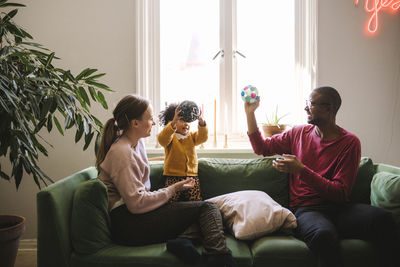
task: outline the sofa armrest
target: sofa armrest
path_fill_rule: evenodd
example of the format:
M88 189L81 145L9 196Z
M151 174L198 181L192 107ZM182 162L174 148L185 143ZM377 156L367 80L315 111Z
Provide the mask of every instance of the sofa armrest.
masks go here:
M70 222L72 207L74 193L79 183L97 177L97 171L93 166L58 181L37 193L37 217L38 223L37 250L37 261L38 267L68 267L71 253Z

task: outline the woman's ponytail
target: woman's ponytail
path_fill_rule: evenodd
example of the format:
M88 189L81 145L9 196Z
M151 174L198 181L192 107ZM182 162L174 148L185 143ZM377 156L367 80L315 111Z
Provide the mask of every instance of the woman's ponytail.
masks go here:
M112 144L117 137L118 129L118 127L114 118L112 118L108 120L104 126L98 152L96 158L96 167L98 171L100 171L99 167L100 165L104 160L106 155Z
M99 166L104 160L108 151L115 140L119 134L122 134L129 130L131 126L130 121L134 119L140 119L143 114L149 106L149 101L139 96L133 95L127 95L119 101L113 112L113 118L109 119L104 126L99 148L96 158L96 166L99 172L100 171Z

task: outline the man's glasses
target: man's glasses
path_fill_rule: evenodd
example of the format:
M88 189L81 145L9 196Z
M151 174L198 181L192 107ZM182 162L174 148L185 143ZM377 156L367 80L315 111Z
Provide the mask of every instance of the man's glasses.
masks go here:
M318 103L308 100L306 100L306 106L310 109L311 107L325 105L331 105L330 103L322 102L323 103Z

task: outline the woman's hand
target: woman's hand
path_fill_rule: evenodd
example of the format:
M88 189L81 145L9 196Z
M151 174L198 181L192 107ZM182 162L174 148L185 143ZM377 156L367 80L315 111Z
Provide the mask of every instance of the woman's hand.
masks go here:
M300 160L294 155L286 154L282 154L283 158L279 158L273 161L273 167L279 171L294 174L303 172L304 166Z
M195 184L195 180L192 178L188 178L190 177L186 178L186 179L176 183L172 185L175 189L176 192L182 191L193 188Z

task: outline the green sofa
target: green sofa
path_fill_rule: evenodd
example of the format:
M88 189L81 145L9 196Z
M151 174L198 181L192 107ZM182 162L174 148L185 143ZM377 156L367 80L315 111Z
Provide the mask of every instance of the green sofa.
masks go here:
M120 267L131 266L186 266L167 251L165 243L136 247L119 246L112 242L109 229L110 223L107 211L107 196L106 187L97 178L97 171L93 166L54 183L37 194L38 224L38 267L67 267L116 266ZM284 207L288 207L288 174L276 172L272 165L273 157L251 159L227 159L207 158L199 159L199 176L203 198L207 199L222 194L243 190L263 190ZM280 267L284 266L309 267L316 266L316 260L305 244L287 232L276 232L251 241L239 241L227 232L227 242L239 266L257 266ZM400 190L400 168L382 164L374 164L370 158L362 158L351 196L351 201L355 202L370 203L371 195L371 182L377 174L386 174L396 180L398 185L396 190ZM362 266L378 266L375 251L371 243L360 240L348 239L341 242L345 265L349 267ZM162 187L164 183L162 178L163 162L151 162L151 176L152 190ZM383 193L374 195L374 205L386 205L395 198L382 198ZM394 204L390 202L387 209L395 207L394 214L398 215L400 201ZM201 260L196 266L205 266L205 261ZM380 183L378 189L388 189Z

